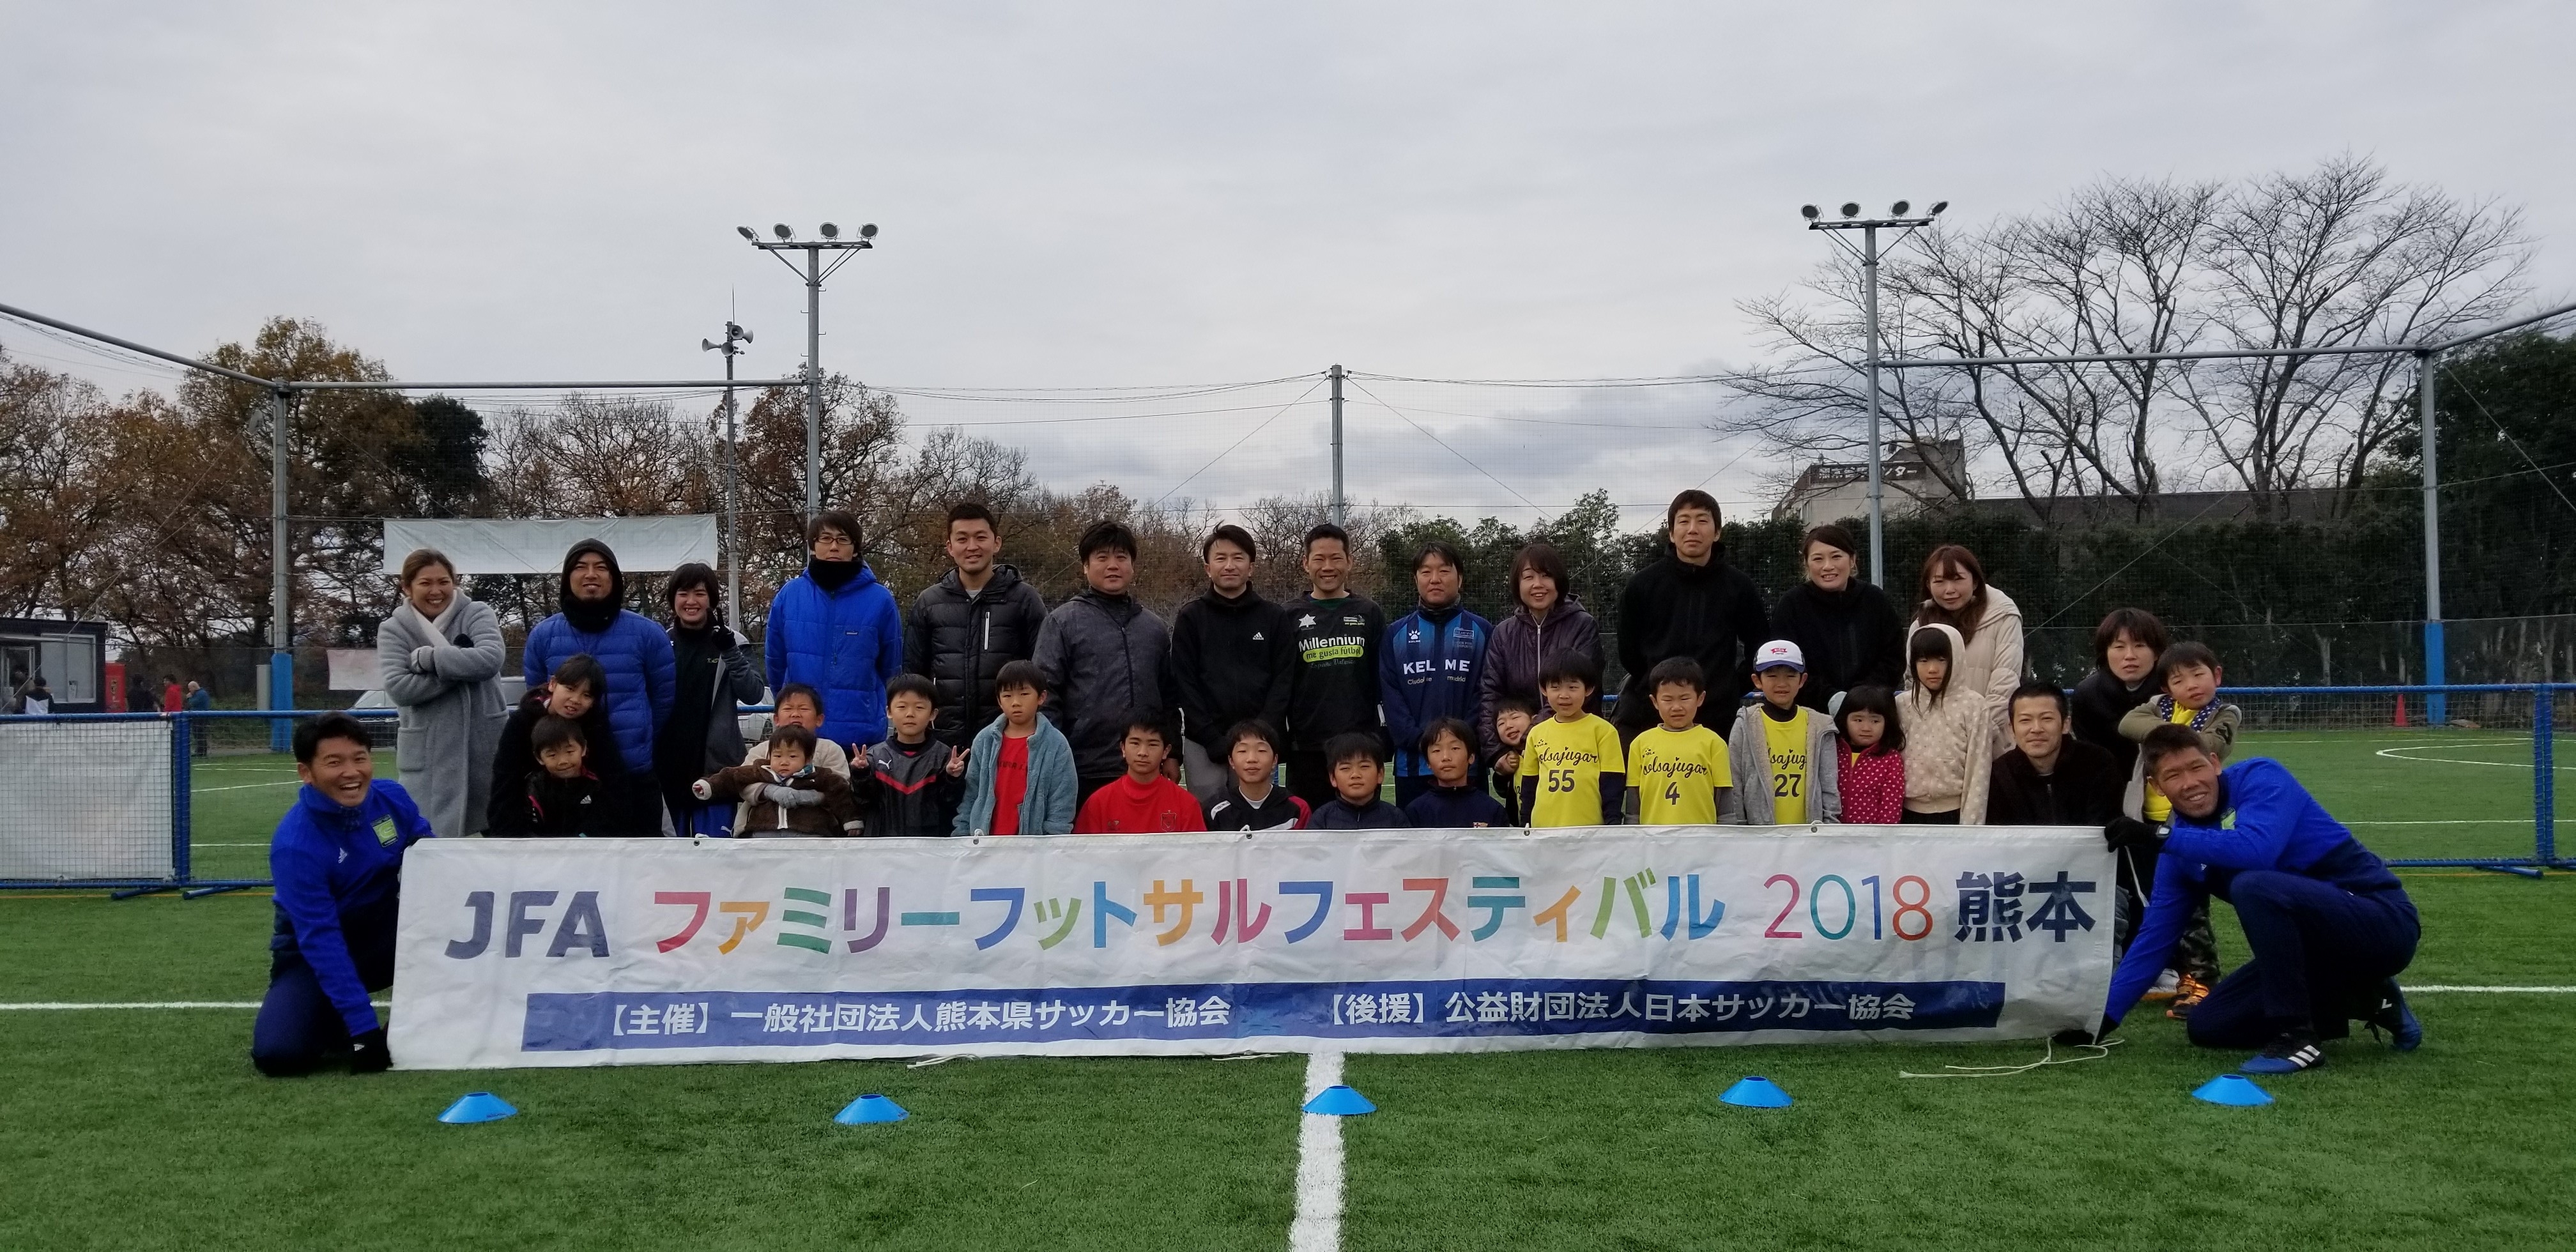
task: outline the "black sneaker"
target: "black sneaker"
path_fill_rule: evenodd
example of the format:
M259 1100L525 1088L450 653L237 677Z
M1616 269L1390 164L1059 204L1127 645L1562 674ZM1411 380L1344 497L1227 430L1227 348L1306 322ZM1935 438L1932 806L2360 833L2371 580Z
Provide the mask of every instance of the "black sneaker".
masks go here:
M2270 1075L2290 1074L2325 1065L2325 1058L2314 1031L2295 1030L2284 1033L2262 1051L2242 1064L2240 1070L2247 1073Z
M2373 1031L2387 1036L2393 1049L2399 1052L2410 1052L2421 1046L2423 1031L2420 1021L2407 1004L2395 979L2391 977L2383 983L2377 1005L2365 1022Z

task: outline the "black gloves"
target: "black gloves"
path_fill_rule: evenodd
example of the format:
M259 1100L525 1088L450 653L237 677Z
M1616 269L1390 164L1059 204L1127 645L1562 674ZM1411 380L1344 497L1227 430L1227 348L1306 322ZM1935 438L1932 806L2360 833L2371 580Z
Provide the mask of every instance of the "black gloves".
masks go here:
M2145 852L2159 852L2165 837L2164 829L2154 824L2127 817L2113 819L2105 828L2104 835L2108 847L2113 851L2134 850Z
M391 1064L385 1029L379 1027L354 1036L351 1041L350 1072L354 1074L372 1074L386 1071Z
M2098 1045L2116 1029L2118 1020L2105 1015L2096 1031L2088 1032L2080 1028L2072 1028L2058 1032L2050 1039L2056 1046L2081 1046Z

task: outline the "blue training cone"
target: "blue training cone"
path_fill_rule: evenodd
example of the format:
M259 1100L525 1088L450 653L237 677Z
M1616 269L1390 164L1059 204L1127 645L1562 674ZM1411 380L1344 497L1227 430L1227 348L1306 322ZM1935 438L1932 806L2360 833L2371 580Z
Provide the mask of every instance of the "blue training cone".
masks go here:
M459 1098L437 1117L440 1122L450 1124L471 1124L501 1120L515 1115L519 1110L491 1092L471 1092Z
M1359 1092L1347 1085L1337 1084L1325 1088L1301 1106L1304 1113L1334 1116L1353 1116L1367 1114L1376 1111L1376 1106Z
M909 1113L888 1097L881 1094L871 1093L862 1095L838 1112L833 1120L839 1124L852 1125L895 1122L906 1119Z
M1735 1083L1720 1096L1723 1103L1739 1107L1764 1108L1788 1107L1794 1102L1785 1091L1765 1077L1748 1076Z
M2256 1107L2274 1104L2274 1098L2244 1074L2221 1074L2192 1091L2193 1097L2201 1101L2227 1106Z

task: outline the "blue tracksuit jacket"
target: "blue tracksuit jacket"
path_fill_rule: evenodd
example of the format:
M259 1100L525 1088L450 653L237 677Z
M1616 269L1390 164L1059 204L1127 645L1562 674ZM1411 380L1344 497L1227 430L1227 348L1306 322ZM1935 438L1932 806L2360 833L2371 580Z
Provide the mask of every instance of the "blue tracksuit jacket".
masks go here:
M2229 882L2241 871L2267 870L2298 874L2356 893L2403 890L2398 878L2310 795L2286 767L2271 759L2253 758L2227 767L2221 774L2220 804L2207 820L2194 820L2177 811L2172 815L2171 833L2158 860L2151 897L2140 929L2115 972L2104 1012L2115 1020L2125 1015L2169 963L2188 914L2197 902L2212 895L2226 899Z
M300 953L353 1036L380 1025L344 934L344 918L374 926L390 926L398 894L400 865L409 845L434 833L400 784L377 779L361 805L347 809L309 785L301 788L296 802L276 827L270 852L276 919L271 950Z
M1492 625L1476 614L1458 608L1444 618L1428 616L1420 609L1387 625L1380 650L1380 685L1382 710L1395 755L1395 773L1399 776L1422 776L1431 772L1419 748L1424 728L1441 717L1457 717L1473 726L1478 702L1480 668Z

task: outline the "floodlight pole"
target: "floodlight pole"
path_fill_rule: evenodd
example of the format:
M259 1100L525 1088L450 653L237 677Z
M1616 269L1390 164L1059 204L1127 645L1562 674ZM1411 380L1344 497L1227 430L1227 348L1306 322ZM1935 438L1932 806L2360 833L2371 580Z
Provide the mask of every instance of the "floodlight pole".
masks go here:
M820 248L808 248L806 275L807 295L807 358L805 515L809 522L821 512L820 466L820 436L821 410L819 356L819 300L821 288Z
M1885 587L1884 501L1884 442L1881 435L1882 405L1880 382L1880 330L1878 304L1879 231L1882 227L1908 229L1932 225L1933 216L1895 217L1884 219L1845 218L1831 221L1809 218L1809 230L1859 229L1863 232L1862 260L1865 327L1865 367L1867 391L1869 578L1873 586ZM1935 213L1947 204L1935 204Z
M274 710L294 709L291 610L291 589L288 520L288 461L291 394L282 388L270 392L272 472L271 547L272 562L270 642L272 650L268 707ZM286 751L291 745L292 727L283 718L269 720L271 751Z
M738 432L735 389L732 384L735 372L735 357L751 338L739 325L728 320L721 343L702 342L702 350L717 350L723 354L727 384L724 391L725 434L725 468L724 491L725 533L724 563L726 572L725 611L727 623L740 624L740 591L738 509Z
M805 516L809 521L821 511L820 463L821 459L821 371L819 365L819 302L823 281L849 260L845 255L826 269L819 260L824 251L851 252L873 248L874 225L861 226L859 239L839 239L836 228L826 225L822 239L793 240L784 226L775 227L776 241L763 241L748 227L736 228L757 249L774 254L790 251L804 251L807 261L799 276L807 287L806 442ZM782 255L779 260L794 272L797 266Z
M2424 683L2438 687L2446 681L2447 671L2440 574L2441 569L2438 512L2437 406L2436 391L2440 357L2439 348L2416 352L2420 441L2422 446L2422 499L2425 575L2425 619L2423 629ZM2437 691L2427 693L2425 714L2429 725L2447 724L2447 694Z
M1344 467L1343 382L1346 376L1342 366L1333 364L1328 375L1330 381L1332 486L1331 503L1334 525L1346 527L1347 519Z

